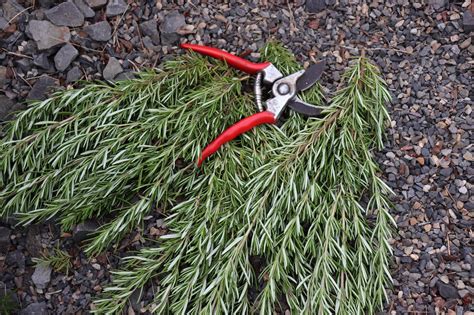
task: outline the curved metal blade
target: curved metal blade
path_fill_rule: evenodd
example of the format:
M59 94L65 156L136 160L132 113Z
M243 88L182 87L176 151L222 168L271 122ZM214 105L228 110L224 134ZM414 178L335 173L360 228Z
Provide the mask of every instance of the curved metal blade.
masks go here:
M303 74L298 80L296 84L297 92L303 91L307 89L316 83L320 78L324 70L325 65L326 61L321 61L321 62L314 64L307 68Z
M288 101L287 106L288 106L293 110L303 115L310 117L315 117L320 115L321 113L321 109L303 101L297 97L294 98Z

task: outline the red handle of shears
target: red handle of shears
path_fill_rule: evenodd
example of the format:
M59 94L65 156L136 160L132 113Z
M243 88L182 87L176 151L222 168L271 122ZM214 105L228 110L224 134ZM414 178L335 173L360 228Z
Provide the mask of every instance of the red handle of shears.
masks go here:
M243 119L238 122L227 129L205 148L202 153L197 164L199 168L204 160L214 153L224 144L230 141L240 135L250 130L254 127L266 123L270 124L274 124L276 121L274 114L270 112L265 111L250 116Z
M261 71L267 67L271 64L270 62L258 63L254 63L247 60L231 54L222 50L215 48L201 45L189 44L181 44L181 48L185 49L189 49L204 55L224 61L230 66L237 69L250 74L255 74Z

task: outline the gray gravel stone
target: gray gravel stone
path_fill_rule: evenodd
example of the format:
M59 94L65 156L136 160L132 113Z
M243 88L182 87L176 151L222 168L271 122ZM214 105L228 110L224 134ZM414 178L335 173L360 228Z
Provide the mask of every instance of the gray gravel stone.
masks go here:
M79 53L78 51L74 46L70 44L66 44L57 52L54 58L55 65L56 69L60 71L64 71L78 55Z
M438 289L441 296L446 299L452 299L459 298L459 295L457 290L453 285L444 283L440 281L438 281L437 284Z
M21 250L16 250L8 253L5 262L9 265L15 266L16 271L24 271L25 266L26 262L25 256L22 252Z
M160 47L154 44L154 43L150 37L148 36L144 36L142 39L144 47L150 50L155 51L160 51Z
M472 12L468 9L464 12L463 17L463 27L465 32L470 32L474 31L474 17Z
M15 102L4 95L0 94L0 122L8 121L9 120L13 117L14 113L15 113L23 109L24 109L24 105L22 104L15 103Z
M42 303L33 303L29 305L24 309L21 311L20 315L47 315L49 314L46 303L44 302L40 302Z
M103 6L107 4L107 0L85 0L86 3L92 8L98 8Z
M89 220L79 224L74 227L73 232L73 239L74 241L79 243L87 239L92 233L96 232L99 227L98 223L94 221Z
M107 80L113 80L115 77L117 75L123 71L123 69L120 63L116 58L112 57L111 57L103 71L103 78Z
M71 2L64 2L50 9L45 12L46 17L54 24L60 26L65 26L76 27L81 26L84 22L84 16L82 12Z
M27 99L32 100L42 100L46 98L46 95L51 87L55 85L55 80L47 75L42 75L36 82L33 86L33 87L30 91L27 97Z
M131 80L135 78L135 75L131 72L123 72L119 74L115 77L116 82L117 81L124 80Z
M307 0L306 3L306 10L310 13L316 13L321 11L325 9L326 8L326 4L325 0Z
M88 34L88 36L94 40L99 41L107 41L111 39L111 28L108 22L106 21L102 21L97 23L90 25L84 27L84 31Z
M37 265L32 276L32 281L38 289L45 289L48 285L51 279L51 276L52 270L50 266L42 264L38 264L40 265Z
M7 21L9 21L19 16L21 12L26 12L24 7L17 2L16 0L8 0L3 3L1 7L3 10L3 15Z
M461 49L465 49L471 46L472 39L470 36L469 38L463 41L459 46Z
M11 230L6 227L4 227L0 226L0 253L5 253L10 245L10 240Z
M30 70L31 69L31 65L32 63L31 59L27 58L21 58L23 59L19 59L15 60L15 64L19 70L20 69L22 72L26 72Z
M128 5L122 0L109 0L109 2L107 5L106 10L106 14L108 17L112 17L114 16L123 14L127 9Z
M177 11L172 11L165 16L163 21L160 27L161 35L161 39L162 43L166 45L169 44L173 44L177 42L180 36L178 32L180 28L186 25L185 17Z
M418 281L421 277L421 274L417 273L410 273L409 276L410 280L414 281Z
M150 37L154 45L159 45L160 43L160 35L158 31L158 28L156 20L152 20L146 21L140 24L140 27L143 34Z
M90 18L95 16L95 12L83 1L85 0L74 0L74 3L80 11L81 11L85 18Z
M8 20L6 18L2 17L0 17L0 30L5 30L9 25Z
M67 72L66 81L67 82L69 83L74 82L80 79L82 75L82 73L78 66L76 66L72 68Z
M46 53L39 53L41 54L34 55L33 58L33 64L41 68L46 70L51 68L51 62L50 62Z
M53 6L56 2L56 0L39 0L38 2L41 8L48 9Z
M445 7L448 2L448 0L429 0L429 4L433 9L438 10L439 10Z
M58 27L47 21L31 20L28 25L29 30L33 38L37 44L39 50L44 50L52 48L62 44L70 40L70 32L68 27Z

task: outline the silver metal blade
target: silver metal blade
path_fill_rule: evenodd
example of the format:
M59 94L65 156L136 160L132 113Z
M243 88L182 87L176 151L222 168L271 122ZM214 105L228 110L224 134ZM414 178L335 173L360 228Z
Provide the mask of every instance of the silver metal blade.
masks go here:
M291 108L293 110L305 116L311 117L315 117L320 115L321 113L321 109L303 101L297 97L294 98L288 101L287 106Z
M316 83L320 78L324 70L325 65L326 61L321 61L321 62L314 64L307 68L303 74L298 80L296 84L297 92L303 91L307 89Z

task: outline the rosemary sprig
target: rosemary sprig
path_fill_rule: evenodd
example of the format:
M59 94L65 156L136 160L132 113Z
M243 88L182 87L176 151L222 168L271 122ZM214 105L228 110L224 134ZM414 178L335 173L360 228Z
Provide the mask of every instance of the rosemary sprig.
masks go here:
M70 270L72 266L71 257L65 250L61 250L58 244L51 252L44 253L41 257L31 259L38 265L43 265L50 266L54 271L63 273L68 275Z

